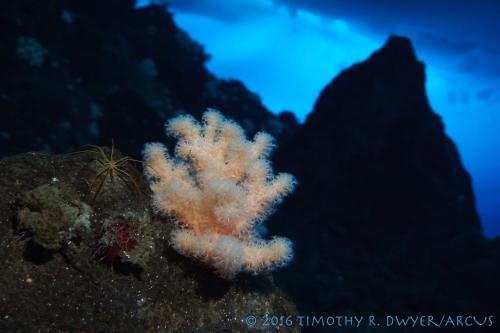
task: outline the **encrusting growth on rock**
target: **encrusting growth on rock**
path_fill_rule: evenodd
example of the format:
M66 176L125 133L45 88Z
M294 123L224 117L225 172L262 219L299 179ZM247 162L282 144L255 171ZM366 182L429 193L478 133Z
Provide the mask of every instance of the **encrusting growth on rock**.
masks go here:
M153 205L159 212L173 216L177 225L171 235L171 245L181 254L195 258L212 266L222 277L231 278L241 271L256 273L263 270L285 265L291 260L293 254L290 241L286 238L276 237L268 241L264 240L256 230L256 225L264 220L275 204L293 189L295 181L292 175L281 173L274 177L268 157L273 145L273 138L265 133L257 133L253 141L247 140L242 129L237 123L226 119L217 111L209 110L204 114L202 125L190 116L180 116L173 119L166 124L167 133L179 139L175 151L175 157L171 157L164 146L158 143L147 144L144 150L145 173L150 180L153 193Z

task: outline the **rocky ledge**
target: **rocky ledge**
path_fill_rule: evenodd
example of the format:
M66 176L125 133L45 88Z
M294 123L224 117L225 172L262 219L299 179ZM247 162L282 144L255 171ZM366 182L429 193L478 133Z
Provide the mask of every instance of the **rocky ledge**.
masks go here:
M150 193L140 174L131 162L126 164L114 175L103 161L112 154L108 148L92 148L81 153L62 155L31 153L14 156L0 161L0 254L1 262L0 332L50 332L77 331L94 332L273 332L278 328L259 324L249 328L244 320L249 314L261 319L266 313L285 316L297 314L295 305L274 283L270 275L252 276L241 275L231 281L223 280L202 265L180 256L171 250L166 241L171 223L153 214L148 205ZM279 332L297 332L297 328L280 327ZM122 157L116 150L113 159Z

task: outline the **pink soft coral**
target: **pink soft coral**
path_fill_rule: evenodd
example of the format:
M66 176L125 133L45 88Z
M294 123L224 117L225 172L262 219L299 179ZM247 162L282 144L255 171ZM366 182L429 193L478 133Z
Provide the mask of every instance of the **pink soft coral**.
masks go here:
M204 114L202 125L189 116L179 116L166 124L167 133L179 139L174 158L170 157L164 146L158 143L147 144L144 151L145 167L146 174L151 181L151 188L154 193L154 206L158 211L173 216L177 222L177 227L171 234L171 244L179 253L196 258L214 267L221 276L231 278L241 271L257 272L288 264L292 257L291 242L285 238L276 237L269 241L263 240L254 228L266 217L274 205L293 189L295 181L291 175L283 173L273 176L268 156L273 146L273 138L265 133L258 133L252 142L247 140L241 127L233 121L227 120L218 112L210 110Z

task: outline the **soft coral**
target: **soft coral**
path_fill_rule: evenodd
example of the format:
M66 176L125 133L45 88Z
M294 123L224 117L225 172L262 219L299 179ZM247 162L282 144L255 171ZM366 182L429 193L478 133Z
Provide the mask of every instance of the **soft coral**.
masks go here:
M144 153L146 175L151 181L151 188L154 193L153 203L158 211L174 216L178 226L172 233L171 242L174 248L182 254L194 257L213 266L220 275L230 278L241 271L259 272L259 271L287 264L292 258L291 242L287 239L276 237L269 241L262 239L255 229L256 224L262 221L269 213L275 204L294 188L295 180L291 175L285 174L273 175L268 156L273 146L273 138L265 133L258 133L252 142L247 140L240 126L234 122L226 119L218 112L212 110L205 112L202 125L189 116L180 116L167 123L167 132L180 139L175 150L176 158L170 158L164 146L158 143L147 144Z

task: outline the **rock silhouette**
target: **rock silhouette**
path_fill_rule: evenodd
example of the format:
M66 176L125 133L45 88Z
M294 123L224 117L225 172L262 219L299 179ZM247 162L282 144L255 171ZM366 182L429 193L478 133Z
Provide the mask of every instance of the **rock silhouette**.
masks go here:
M446 135L442 120L431 110L425 91L425 65L417 59L410 40L392 35L383 47L366 60L344 71L321 92L313 111L295 135L283 145L276 156L277 168L295 174L300 185L276 215L272 230L297 241L297 258L291 268L279 273L279 280L298 303L299 309L303 313L376 312L384 314L388 311L402 312L491 311L499 308L499 300L488 297L490 292L499 290L494 280L500 277L499 265L490 258L498 258L498 245L485 240L482 235L469 176L462 164L455 145Z

